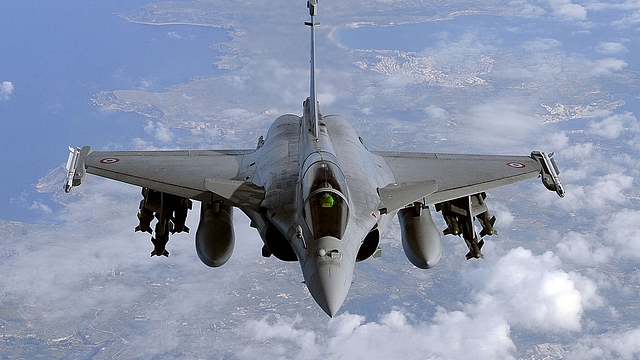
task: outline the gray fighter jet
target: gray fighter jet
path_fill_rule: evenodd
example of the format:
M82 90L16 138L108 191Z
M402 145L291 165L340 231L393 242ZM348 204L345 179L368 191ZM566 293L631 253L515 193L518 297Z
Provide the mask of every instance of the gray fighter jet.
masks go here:
M203 263L212 267L222 266L230 257L234 247L233 208L238 208L248 216L264 242L261 255L300 263L306 285L319 306L332 318L339 310L351 287L355 264L379 253L379 241L384 230L396 214L401 224L402 244L408 260L417 267L426 269L435 266L442 254L442 236L431 218L431 209L441 212L448 226L443 233L462 236L469 249L468 258L480 258L484 240L479 240L473 222L477 219L482 229L480 237L494 234L495 217L491 217L484 202L486 190L538 177L548 189L564 195L557 168L552 158L543 152L532 152L530 156L506 156L369 151L347 121L336 115L322 115L316 99L315 64L315 36L317 0L309 0L310 21L305 23L311 30L311 60L310 95L303 103L303 115L282 115L275 120L266 135L258 140L257 148L248 150L120 151L91 151L90 147L70 148L65 191L81 184L85 172L143 187L136 231L152 233L153 255L169 255L165 247L171 233L190 231L184 222L194 200L201 202L200 220L195 237L196 252ZM150 223L157 220L153 231Z

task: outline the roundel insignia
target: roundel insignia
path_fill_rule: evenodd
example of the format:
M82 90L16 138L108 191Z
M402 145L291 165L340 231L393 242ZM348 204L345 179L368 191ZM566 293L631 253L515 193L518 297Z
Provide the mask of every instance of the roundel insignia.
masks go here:
M508 162L507 165L508 166L510 167L519 169L527 167L525 165L525 164L518 162Z
M120 160L118 158L110 157L106 158L104 158L99 161L100 163L105 164L111 164L116 163Z

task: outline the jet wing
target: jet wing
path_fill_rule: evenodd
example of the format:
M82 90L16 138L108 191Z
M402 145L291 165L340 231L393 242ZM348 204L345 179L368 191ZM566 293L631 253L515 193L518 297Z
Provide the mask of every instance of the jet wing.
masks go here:
M406 190L415 189L415 196L413 201L424 198L428 204L434 204L483 192L495 188L538 177L543 169L541 161L534 157L522 156L473 155L453 154L390 152L373 152L382 157L392 171L396 182L393 186L400 187L404 184L409 184ZM411 184L426 184L434 180L438 188L434 191L422 189Z
M226 200L237 206L258 206L264 198L264 190L256 185L244 180L251 176L243 165L246 156L254 150L230 150L226 151L214 150L147 151L99 151L91 152L90 148L86 147L82 149L71 149L70 162L72 167L69 171L67 189L80 184L85 170L89 173L127 183L187 198L204 201ZM71 160L75 155L76 159Z

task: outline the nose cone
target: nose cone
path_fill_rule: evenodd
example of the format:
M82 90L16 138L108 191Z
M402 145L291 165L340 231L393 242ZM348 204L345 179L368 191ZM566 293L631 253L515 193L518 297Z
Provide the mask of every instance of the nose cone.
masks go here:
M307 283L308 288L311 294L320 307L332 318L338 312L345 300L350 288L353 272L353 268L347 269L344 268L345 263L332 262L334 263L328 263L320 264Z
M317 239L309 239L303 255L299 257L306 285L309 291L316 302L330 317L334 317L340 309L346 298L350 288L355 267L355 256L359 242L352 242L346 237L341 240L330 236L324 236Z

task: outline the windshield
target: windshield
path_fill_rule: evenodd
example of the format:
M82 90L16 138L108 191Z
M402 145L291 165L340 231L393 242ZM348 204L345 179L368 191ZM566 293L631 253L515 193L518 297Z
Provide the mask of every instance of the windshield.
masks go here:
M311 193L322 187L327 188L331 188L343 194L346 194L347 190L345 178L340 168L334 162L324 159L318 155L315 159L310 157L305 163L315 161L307 169L303 178L303 198L307 199Z
M341 170L335 163L328 161L320 160L310 166L305 173L303 180L303 189L304 207L303 216L308 227L314 237L319 238L325 236L331 236L340 239L344 234L347 224L349 210L346 196L343 194L346 190L346 184Z
M315 238L319 238L325 236L330 236L341 239L346 228L348 217L348 207L346 202L340 193L331 189L319 189L310 196L305 203L304 212L304 217L309 229Z

